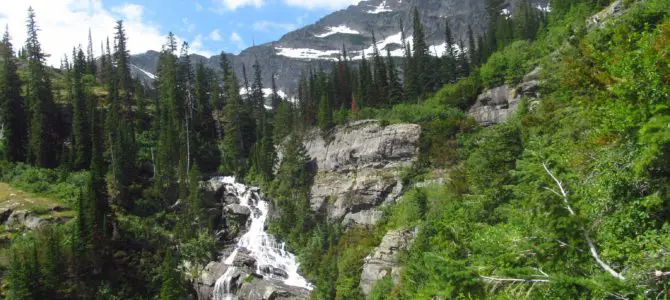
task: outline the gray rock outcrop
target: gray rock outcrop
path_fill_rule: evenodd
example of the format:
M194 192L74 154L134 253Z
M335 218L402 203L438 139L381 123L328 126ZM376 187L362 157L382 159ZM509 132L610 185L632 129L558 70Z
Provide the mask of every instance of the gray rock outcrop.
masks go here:
M246 277L239 289L237 293L238 299L253 300L272 300L295 299L309 299L309 291L299 288L284 285L280 282L272 280L263 280L252 275L252 277Z
M357 224L368 225L376 223L381 217L381 213L376 207L394 203L403 191L402 183L399 177L400 170L413 162L418 154L418 146L421 128L414 124L399 124L383 127L376 121L367 120L355 122L346 126L338 127L324 139L319 131L312 131L304 141L308 153L315 163L317 171L311 191L311 206L313 210L324 212L333 220L343 219L345 225Z
M388 232L383 238L379 246L375 248L374 253L366 257L361 276L360 286L364 294L367 295L371 292L377 282L389 274L395 284L400 284L400 273L403 268L396 263L400 252L408 249L411 245L416 233L414 229L401 229Z
M478 96L476 103L469 109L468 114L483 126L488 126L503 123L509 119L517 110L522 97L535 98L540 97L540 89L542 82L540 78L541 69L537 67L523 78L522 82L513 87L504 85L487 90Z
M11 213L5 222L6 226L11 228L24 227L30 230L37 229L50 223L31 212L26 210L18 210Z
M587 21L587 28L590 30L597 28L601 28L604 27L608 20L612 19L613 17L617 17L622 15L625 9L624 0L617 0L601 11L595 15L590 17Z

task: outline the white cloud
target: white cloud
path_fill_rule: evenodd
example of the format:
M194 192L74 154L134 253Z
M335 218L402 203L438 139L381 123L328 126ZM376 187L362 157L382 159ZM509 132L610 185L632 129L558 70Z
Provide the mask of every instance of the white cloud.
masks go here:
M253 6L257 8L261 7L265 4L265 0L214 0L217 2L221 5L224 10L228 10L233 11L240 7L247 6Z
M300 7L310 9L341 9L345 8L350 5L357 4L362 0L282 0L288 5Z
M203 36L199 34L189 43L190 49L190 53L196 53L202 55L206 57L210 57L213 56L213 52L204 49L203 40Z
M252 28L257 31L275 31L279 30L284 31L289 31L294 30L298 27L294 24L288 23L279 23L266 20L261 20L263 21L258 21L253 24Z
M182 18L182 23L184 24L184 28L185 26L187 32L190 33L194 32L196 28L196 25L190 22L188 18Z
M220 41L221 39L221 37L219 29L214 29L209 35L209 39L210 39L214 41Z
M0 16L0 26L8 24L13 43L17 45L23 45L26 39L25 21L28 6L32 6L35 11L37 24L40 29L38 36L44 51L49 54L48 63L54 66L60 66L60 61L65 54L70 54L73 46L81 44L85 47L87 41L89 26L94 40L94 51L96 55L100 55L100 42L108 37L113 41L115 22L119 19L123 19L128 39L128 48L132 55L150 50L160 50L165 41L165 37L169 28L164 31L157 25L144 19L145 11L143 6L131 3L111 8L104 8L102 0L40 0L6 1L0 0L2 4L2 12ZM193 47L192 52L198 53L198 51L207 52L202 48Z
M244 48L245 48L245 44L243 40L240 35L236 32L232 32L231 37L230 35L230 40L235 44L239 51L240 50Z

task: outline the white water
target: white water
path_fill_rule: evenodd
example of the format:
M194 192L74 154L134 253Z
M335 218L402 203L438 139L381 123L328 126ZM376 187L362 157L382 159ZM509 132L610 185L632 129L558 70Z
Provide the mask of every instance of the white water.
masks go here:
M238 252L243 248L249 251L249 255L256 260L256 273L267 279L281 280L286 285L299 287L312 290L311 284L297 272L299 265L296 261L295 255L286 251L284 243L279 243L271 236L265 232L264 228L269 209L268 203L260 198L257 192L246 186L236 182L234 177L221 177L215 179L227 184L226 189L236 195L241 205L251 209L249 229L239 240L234 251L223 261L229 267L224 274L216 281L213 294L213 300L224 300L235 299L232 289L231 281L237 270L233 263ZM261 269L268 266L274 269L280 269L288 274L288 278L282 278Z

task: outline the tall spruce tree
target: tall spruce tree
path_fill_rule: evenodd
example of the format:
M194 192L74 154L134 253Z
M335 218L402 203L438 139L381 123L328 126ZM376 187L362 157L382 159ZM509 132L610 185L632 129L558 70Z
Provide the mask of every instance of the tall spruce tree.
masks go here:
M96 60L94 55L92 37L91 33L91 29L89 27L88 37L88 41L86 57L86 73L94 76L94 78L97 74L97 67Z
M387 54L388 76L388 84L389 82L388 91L388 104L392 105L400 103L404 98L402 86L394 61L393 57L391 56L391 52L390 48L387 48Z
M234 70L229 70L224 83L227 101L224 107L224 136L221 147L222 157L222 171L226 174L242 177L245 169L243 155L243 147L241 123L241 119L244 109L239 94L239 88L236 76Z
M373 47L373 51L374 85L375 90L376 104L381 103L388 103L389 93L389 84L386 66L377 46L376 40L374 32L372 34Z
M74 139L73 150L73 155L74 159L72 165L73 169L80 170L90 167L91 147L91 140L90 136L91 132L90 126L89 115L90 110L88 100L89 96L87 94L85 84L83 77L86 73L87 63L83 52L80 48L76 53L74 60L73 75L73 101L72 130Z
M431 81L430 76L432 76L431 72L429 72L430 60L431 59L425 37L424 29L418 9L414 7L413 14L413 38L412 42L414 73L412 78L407 79L414 81L414 84L417 90L414 96L417 97L430 90Z
M0 117L2 121L3 135L5 147L5 160L12 162L24 162L26 159L26 155L28 135L28 125L26 121L26 106L23 98L21 94L21 82L17 72L17 64L9 34L8 27L7 27L2 39L2 45L4 49L2 56L4 62L2 65L2 71L0 79Z
M57 166L58 149L60 149L58 133L60 129L57 123L58 111L54 102L51 84L51 80L45 65L45 55L42 51L41 45L38 39L38 33L39 29L36 23L34 11L31 6L28 10L27 26L28 36L26 43L26 48L28 60L28 79L25 92L30 114L29 149L28 148L29 161L40 167L53 167Z

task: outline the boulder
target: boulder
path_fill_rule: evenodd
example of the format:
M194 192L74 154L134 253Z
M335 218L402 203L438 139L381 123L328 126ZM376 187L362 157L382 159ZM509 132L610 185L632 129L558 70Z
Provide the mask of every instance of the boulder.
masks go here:
M225 207L224 210L227 213L233 214L239 216L245 217L245 218L250 216L251 215L251 211L248 207L237 204L230 204Z
M499 86L485 91L479 95L474 105L469 109L468 114L483 126L491 126L497 124L503 123L516 113L522 97L527 97L533 99L540 97L540 89L543 82L541 79L541 68L537 66L534 70L524 76L522 82L513 87L506 85Z
M0 223L5 223L12 213L14 211L10 208L0 208Z
M587 21L587 29L592 30L596 28L603 28L608 20L612 19L613 17L617 17L622 15L625 9L624 2L623 0L617 0L607 7L598 13L590 17Z
M421 131L420 126L413 124L397 124L383 127L377 121L365 120L338 127L324 137L320 131L313 131L307 134L304 142L308 155L312 158L317 171L311 191L311 210L326 213L331 220L343 220L344 225L372 225L381 218L381 211L377 207L394 203L403 191L403 187L400 177L400 170L414 161L418 154L418 144Z
M289 276L287 272L283 270L278 268L274 268L273 266L265 265L264 266L260 266L259 268L263 273L268 274L276 278L286 279Z
M295 299L310 299L309 296L310 291L305 289L285 285L281 282L273 280L265 280L255 277L246 278L237 292L238 299L253 300L272 300Z
M234 266L246 269L250 272L255 272L256 268L256 260L247 253L249 252L245 250L247 249L239 249L235 256L233 260L233 266Z
M395 284L399 284L400 280L399 275L402 267L397 264L398 256L400 252L408 249L416 234L415 229L401 229L388 232L383 238L379 246L375 248L374 252L364 259L364 264L361 276L360 286L363 292L367 296L371 292L377 282L389 274Z
M194 280L194 288L197 293L198 299L211 299L214 287L217 280L220 277L226 272L228 266L221 262L210 262L204 269L198 279Z
M31 212L26 210L18 210L12 212L9 216L5 222L5 226L12 228L20 227L24 227L30 230L37 229L50 223Z

